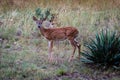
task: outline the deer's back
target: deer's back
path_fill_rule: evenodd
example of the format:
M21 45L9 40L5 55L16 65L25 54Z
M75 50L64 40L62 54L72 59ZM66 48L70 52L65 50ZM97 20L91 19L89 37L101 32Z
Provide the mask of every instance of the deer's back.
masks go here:
M64 40L64 39L77 37L78 33L79 33L77 29L73 27L64 27L62 28L56 28L46 29L46 31L44 32L46 32L44 36L49 40Z

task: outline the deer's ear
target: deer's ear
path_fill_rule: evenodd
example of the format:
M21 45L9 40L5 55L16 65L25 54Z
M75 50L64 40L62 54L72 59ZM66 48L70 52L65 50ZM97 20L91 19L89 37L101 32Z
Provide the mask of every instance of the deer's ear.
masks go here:
M34 15L33 17L33 20L36 21L37 21L37 19Z

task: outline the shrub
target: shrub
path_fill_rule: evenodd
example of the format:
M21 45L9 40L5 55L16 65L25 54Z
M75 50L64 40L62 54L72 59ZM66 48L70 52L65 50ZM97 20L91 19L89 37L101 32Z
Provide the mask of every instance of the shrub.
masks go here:
M37 8L35 11L36 16L39 17L41 18L39 19L44 19L51 20L54 16L54 14L52 13L50 8L46 8L45 10L40 8Z
M56 72L56 73L58 76L65 75L67 71L66 70L61 68L62 69L58 69Z
M98 32L95 36L95 38L90 38L88 43L87 41L84 45L86 49L86 51L85 49L82 53L83 57L82 60L81 58L82 62L87 63L91 63L98 64L98 65L107 67L110 66L119 67L120 65L120 38L117 33L116 31L104 30L102 30L98 35Z

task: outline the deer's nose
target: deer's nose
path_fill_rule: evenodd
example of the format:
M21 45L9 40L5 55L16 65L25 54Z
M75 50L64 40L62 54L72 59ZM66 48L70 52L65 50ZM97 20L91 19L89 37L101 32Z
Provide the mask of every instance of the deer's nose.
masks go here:
M40 28L40 26L37 27Z

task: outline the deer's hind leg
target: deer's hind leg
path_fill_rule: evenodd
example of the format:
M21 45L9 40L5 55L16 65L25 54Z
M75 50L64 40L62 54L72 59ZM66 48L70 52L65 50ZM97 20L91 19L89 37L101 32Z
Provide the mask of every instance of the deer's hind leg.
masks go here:
M73 60L74 54L76 50L76 46L77 47L75 40L74 42L74 39L70 39L70 42L73 47L73 51L69 59L69 62Z
M81 48L81 44L79 44L79 43L75 38L74 41L78 49L78 59L80 59L80 54Z

